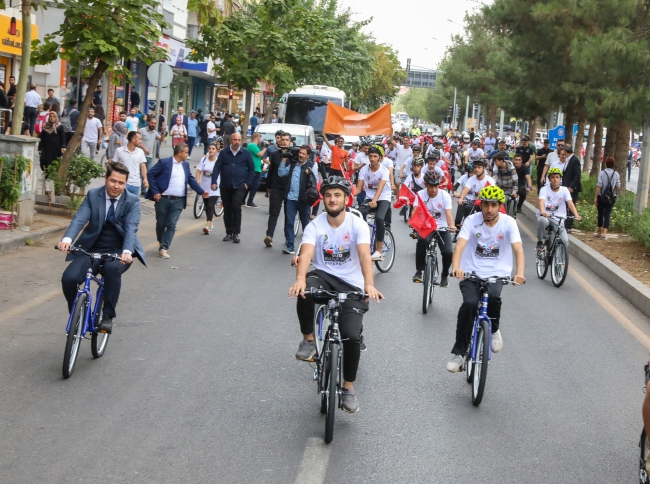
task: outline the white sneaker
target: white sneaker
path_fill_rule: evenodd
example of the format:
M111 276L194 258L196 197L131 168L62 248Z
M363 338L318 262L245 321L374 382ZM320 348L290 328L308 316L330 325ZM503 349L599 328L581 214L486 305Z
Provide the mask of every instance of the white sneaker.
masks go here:
M371 256L371 259L374 261L379 261L383 260L383 255L379 251L375 251Z
M492 336L491 349L493 353L497 353L502 350L503 346L502 336L501 338L500 330L497 330L496 332L492 334Z
M459 372L460 372L465 361L465 357L461 355L454 355L454 357L448 362L446 367L447 371L454 373Z

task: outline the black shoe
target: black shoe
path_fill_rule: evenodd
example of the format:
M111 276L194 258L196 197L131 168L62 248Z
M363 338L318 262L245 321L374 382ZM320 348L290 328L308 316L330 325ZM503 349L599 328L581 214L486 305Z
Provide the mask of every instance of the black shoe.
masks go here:
M421 283L422 281L422 271L417 270L413 277L413 282L416 283Z
M536 249L539 253L540 252L542 251L544 247L544 243L542 241L538 241L536 245Z
M366 351L367 349L367 347L365 343L364 337L362 334L360 337L360 351Z
M269 198L269 194L268 191L265 195L265 198Z
M245 207L250 208L258 208L258 205L254 203L249 203L245 205L247 206Z
M234 234L233 233L232 238L233 243L240 243L240 238L238 234Z
M515 212L519 214L523 213L523 210L522 209L517 209L517 212Z
M413 239L417 239L418 237L418 235L416 231L414 230L408 235Z
M572 233L572 229L571 228L567 228L565 229L567 233L567 234L571 234Z
M448 287L449 284L448 279L448 275L442 275L441 278L440 286L444 288Z
M103 316L101 321L97 328L97 332L111 334L113 322L112 319L107 316Z
M231 241L233 240L233 236L232 234L228 234L221 240L226 241Z

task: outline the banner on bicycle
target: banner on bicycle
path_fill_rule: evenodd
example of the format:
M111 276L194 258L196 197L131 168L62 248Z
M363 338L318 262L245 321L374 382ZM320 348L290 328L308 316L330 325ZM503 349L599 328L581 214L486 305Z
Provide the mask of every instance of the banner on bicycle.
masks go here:
M409 220L409 225L417 232L420 237L425 238L427 237L437 229L437 224L434 218L428 210L426 205L422 200L419 194L416 194L413 212Z
M397 209L401 208L404 206L410 206L414 204L416 197L415 193L405 184L407 183L402 183L399 191L397 199L394 204L393 207Z
M324 133L355 136L361 136L378 135L383 134L388 135L392 135L391 108L390 104L385 105L373 112L365 115L348 109L330 102L328 102L323 131Z

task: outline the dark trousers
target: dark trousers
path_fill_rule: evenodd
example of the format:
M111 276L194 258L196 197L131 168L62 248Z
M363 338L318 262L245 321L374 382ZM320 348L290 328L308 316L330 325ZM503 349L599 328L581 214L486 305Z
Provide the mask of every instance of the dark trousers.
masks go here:
M462 222L464 218L468 217L472 212L475 207L473 203L469 204L459 205L458 206L455 218L455 224L457 228L460 228Z
M210 141L207 137L202 137L203 146L204 150L204 155L207 155L208 150L210 142L209 144L209 140Z
M184 198L181 197L172 199L163 195L159 202L155 202L156 224L156 234L160 249L169 249L173 239L176 228L176 224L185 204Z
M301 224L304 231L311 218L311 207L307 205L302 204L295 200L286 200L285 201L285 222L284 231L288 250L294 250L295 236L294 229L296 213L299 213Z
M343 342L344 355L343 360L343 376L345 381L355 382L360 356L360 339L362 330L363 316L368 309L368 302L352 300L348 299L343 303L339 321L340 336ZM360 290L335 277L322 271L317 270L307 273L306 288L321 288L326 290L343 292ZM304 300L301 296L297 298L297 312L302 334L307 335L313 333L314 329L313 324L315 309L315 304L327 303L327 299L318 299L308 294Z
M571 197L574 204L576 204L578 200L579 194L580 193L574 190L575 191L571 192ZM572 229L572 227L574 220L572 219L566 219L565 222L565 229L569 229L568 230ZM571 215L571 213L567 204L567 213Z
M78 291L78 286L84 283L88 269L92 261L93 274L96 275L101 270L103 275L104 287L103 291L104 299L104 305L103 314L110 318L116 317L116 307L120 294L122 274L128 270L131 264L123 264L118 261L104 261L100 264L98 260L92 260L85 255L75 256L63 273L61 281L63 292L68 304L68 310L71 311Z
M542 176L544 167L546 165L543 163L538 163L537 168L537 181L538 193L541 189L543 185L541 181Z
M193 147L194 147L196 141L196 137L190 137L188 136L187 140L187 144L189 149L188 154L188 156L191 156Z
M211 223L215 214L216 204L220 196L211 196L204 200L205 205L206 220Z
M387 215L390 209L390 202L385 200L377 202L376 214L375 217L376 231L376 235L375 240L378 242L383 242L385 235L385 230ZM362 214L365 220L368 214L373 209L366 205L360 207L359 210ZM371 201L370 198L364 202L367 203Z
M441 275L446 276L449 274L449 269L451 265L454 247L452 242L452 238L450 232L434 232L425 239L421 237L418 237L416 248L415 261L417 271L422 271L425 269L426 259L426 251L428 246L435 234L439 235L438 244L442 259L442 270Z
M75 133L74 131L70 131L65 133L65 138L66 146L69 144L71 140Z
M525 188L523 190L521 189L518 190L517 211L521 211L524 203L527 197L527 192Z
M330 168L329 169L329 176L337 176L342 177L344 176L342 171Z
M224 207L224 223L227 235L240 234L241 230L241 207L244 202L244 198L246 191L245 187L243 184L240 188L225 187L221 186L221 197Z
M34 133L35 124L37 117L37 108L24 106L24 113L25 121L29 126L30 133L33 137ZM21 120L16 120L17 125L21 125ZM22 135L22 133L14 133L18 135ZM14 134L13 131L12 129L12 134Z
M459 283L463 301L458 313L456 336L456 341L451 353L458 355L465 355L471 339L473 327L481 297L480 286L477 282L464 280ZM501 300L500 295L502 287L501 283L489 284L488 291L488 309L487 313L491 320L493 333L499 329L499 322L501 307Z
M598 227L601 228L609 229L610 223L610 218L613 207L613 205L605 205L602 201L601 197L599 195L598 198L597 208L598 214ZM569 221L567 220L565 223Z
M271 188L269 198L269 216L266 234L269 237L273 238L277 222L284 199L284 190L277 189L275 188Z
M256 172L250 187L247 191L244 198L248 197L248 201L246 203L249 205L253 204L253 201L261 183L261 179L262 173L260 172Z

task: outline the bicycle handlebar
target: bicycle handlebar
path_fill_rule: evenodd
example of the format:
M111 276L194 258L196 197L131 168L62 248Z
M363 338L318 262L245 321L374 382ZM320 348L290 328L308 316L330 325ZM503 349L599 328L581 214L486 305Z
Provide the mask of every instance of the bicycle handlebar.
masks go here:
M515 282L510 276L506 277L494 277L482 278L478 276L475 272L471 272L464 275L464 280L470 280L482 283L493 283L500 282L505 285L509 284L516 285L522 285Z
M368 294L362 291L354 291L346 292L330 291L323 289L313 288L309 288L305 290L305 294L311 294L317 297L325 297L329 298L340 299L340 296L344 296L344 298L351 299L359 299L359 300L368 298L370 296Z
M97 253L91 253L87 252L80 247L71 246L69 250L70 253L74 253L86 255L94 259L98 259L108 261L121 260L121 254ZM54 250L60 250L58 246L54 246Z
M554 218L554 219L562 221L563 220L574 219L576 218L572 215L568 215L565 217L561 217L553 213L551 213L549 217L550 218Z

